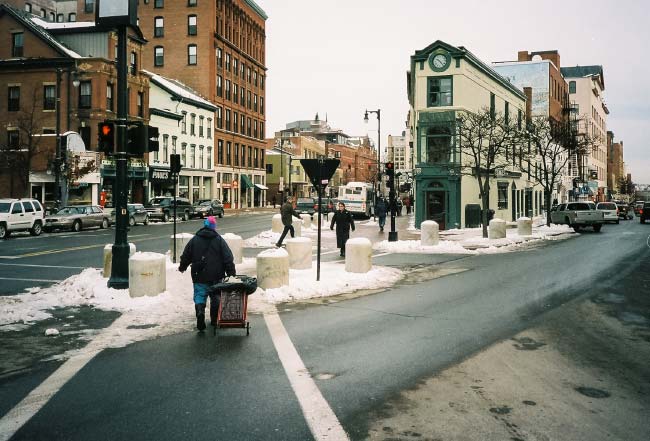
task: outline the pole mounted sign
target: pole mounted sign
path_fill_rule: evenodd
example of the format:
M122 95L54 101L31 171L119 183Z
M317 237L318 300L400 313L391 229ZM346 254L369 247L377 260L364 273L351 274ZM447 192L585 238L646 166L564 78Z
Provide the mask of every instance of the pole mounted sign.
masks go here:
M130 26L137 27L137 6L138 0L97 0L96 15L95 21L98 26L103 27L107 27Z

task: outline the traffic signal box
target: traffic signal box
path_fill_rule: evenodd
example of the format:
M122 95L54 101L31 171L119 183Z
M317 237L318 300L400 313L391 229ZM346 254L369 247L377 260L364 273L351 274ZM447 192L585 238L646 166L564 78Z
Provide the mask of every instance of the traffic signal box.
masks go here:
M106 121L98 123L98 150L106 155L112 155L115 151L116 128L114 123Z
M149 152L159 151L159 131L157 127L149 126L140 123L128 127L127 134L127 142L126 151L128 155L139 156ZM116 140L116 123L111 121L105 121L98 124L98 150L106 155L111 155L115 153L117 149Z

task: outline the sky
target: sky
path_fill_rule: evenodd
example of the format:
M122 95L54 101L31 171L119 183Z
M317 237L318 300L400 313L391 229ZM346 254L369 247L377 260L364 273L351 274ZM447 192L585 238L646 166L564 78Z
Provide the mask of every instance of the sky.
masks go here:
M377 118L371 114L368 125L363 122L364 111L381 109L381 146L385 147L388 135L400 135L404 129L409 107L406 92L406 72L409 68L410 56L437 40L442 40L454 46L465 46L485 62L516 60L518 51L559 50L562 67L600 64L604 70L606 103L610 111L606 129L614 131L615 139L624 141L624 159L634 182L650 184L650 144L646 138L650 131L650 60L645 51L650 39L650 8L645 0L570 0L521 1L456 0L450 3L427 0L403 0L399 2L384 0L255 0L269 16L266 26L267 106L267 137L283 128L289 122L327 116L330 125L352 136L367 134L377 141Z

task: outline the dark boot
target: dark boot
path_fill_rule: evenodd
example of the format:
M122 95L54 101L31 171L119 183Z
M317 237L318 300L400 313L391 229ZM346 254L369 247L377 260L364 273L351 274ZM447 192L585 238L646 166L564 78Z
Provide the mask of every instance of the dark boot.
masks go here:
M214 302L211 302L210 309L210 315L211 325L214 327L218 326L217 325L218 308L219 304L218 303L214 304Z
M195 304L195 309L197 321L197 329L200 331L204 331L206 327L205 320L205 312L206 304Z

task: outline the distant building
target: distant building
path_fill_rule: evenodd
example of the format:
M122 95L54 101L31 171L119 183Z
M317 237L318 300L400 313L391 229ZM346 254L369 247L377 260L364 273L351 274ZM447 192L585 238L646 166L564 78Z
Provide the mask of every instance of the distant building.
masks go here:
M612 131L607 131L607 138L608 158L607 167L607 186L610 191L608 195L610 197L614 197L621 192L621 182L626 179L624 159L624 151L623 140L616 142Z

